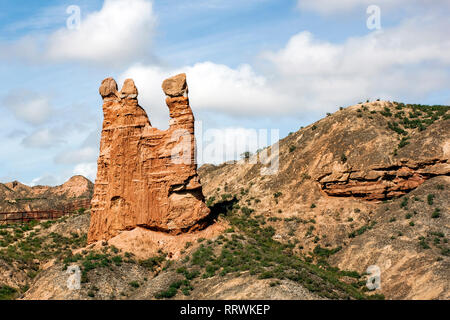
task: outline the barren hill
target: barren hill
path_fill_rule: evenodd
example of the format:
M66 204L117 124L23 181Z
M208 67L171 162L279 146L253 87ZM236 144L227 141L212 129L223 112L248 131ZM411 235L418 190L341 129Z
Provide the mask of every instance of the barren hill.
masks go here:
M89 222L89 213L66 218L51 225L45 222L34 225L3 227L0 232L0 268L5 276L0 279L0 284L8 284L1 290L10 298L35 299L327 299L360 299L385 297L389 299L450 299L449 248L449 173L450 133L449 106L430 107L377 101L344 108L279 141L279 171L273 175L261 175L262 164L251 164L246 160L214 166L205 165L198 169L212 217L227 228L223 233L205 240L199 232L188 233L180 254L175 256L167 244L156 256L144 257L117 246L111 241L87 245L86 238ZM370 292L366 288L366 269L374 265L380 268L381 288ZM76 265L81 269L81 290L67 290L68 267ZM140 233L138 228L123 233ZM160 231L160 240L169 237ZM137 243L138 248L146 243Z
M53 187L47 186L35 186L31 187L23 184L17 181L2 184L0 182L0 212L13 212L20 211L43 210L55 210L74 200L87 199L91 199L93 192L93 183L85 177L79 175L71 177L68 181L61 185Z
M206 165L199 169L205 195L210 203L234 195L255 212L251 214L264 216L276 230L276 237L283 242L297 241L295 252L319 261L328 256L327 263L339 268L364 273L370 265L378 265L381 271L382 293L388 298L411 299L446 299L450 298L449 247L448 243L450 222L449 212L450 138L449 106L434 107L377 101L344 108L327 117L280 140L279 170L277 174L265 176L260 175L262 164L250 164L243 160L218 166Z

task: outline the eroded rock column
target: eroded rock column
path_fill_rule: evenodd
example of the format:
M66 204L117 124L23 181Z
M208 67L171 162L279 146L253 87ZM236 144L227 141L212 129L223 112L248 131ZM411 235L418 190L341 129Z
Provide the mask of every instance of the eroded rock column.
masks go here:
M103 80L99 92L103 99L103 109L104 117L99 156L97 178L95 183L90 227L88 237L88 243L100 240L107 240L117 235L120 231L133 229L138 226L149 229L175 234L192 231L206 226L206 219L210 212L205 203L195 161L194 117L189 104L186 74L181 74L163 81L163 89L167 97L166 101L170 114L170 128L164 131L152 127L145 111L138 104L138 91L132 79L126 80L120 93L113 78Z

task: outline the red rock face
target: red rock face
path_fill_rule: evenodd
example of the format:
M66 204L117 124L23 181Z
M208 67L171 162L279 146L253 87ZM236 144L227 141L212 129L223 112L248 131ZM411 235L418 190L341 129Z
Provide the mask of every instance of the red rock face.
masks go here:
M138 226L152 230L162 231L173 234L177 234L203 228L206 224L205 220L210 212L205 203L195 161L194 118L187 95L188 91L185 73L163 81L163 89L167 96L166 102L169 108L171 120L169 129L164 131L152 127L144 110L139 105L137 100L138 92L132 80L127 78L120 93L113 78L104 79L99 90L104 102L103 107L104 117L97 176L92 203L92 213L88 239L89 243L100 240L107 240L117 235L120 231L133 229Z
M374 168L364 171L360 171L356 170L348 172L339 172L327 174L318 179L323 191L330 196L345 197L359 197L368 200L383 200L401 196L415 189L429 178L441 175L448 175L450 172L450 167L445 159L431 159L428 161L404 163L387 168Z

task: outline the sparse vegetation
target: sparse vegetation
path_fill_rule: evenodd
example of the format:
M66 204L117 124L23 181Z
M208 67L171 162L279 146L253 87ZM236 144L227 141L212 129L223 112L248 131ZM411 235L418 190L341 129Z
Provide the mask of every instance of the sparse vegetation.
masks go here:
M160 255L143 260L139 262L140 265L150 270L150 271L154 271L156 267L161 265L166 259L166 255L164 254L160 254Z
M247 151L243 153L242 152L241 157L242 159L247 160L252 156L252 153L249 151Z
M215 198L216 197L212 196L208 198L206 202L206 206L209 207L210 207L214 204Z
M439 208L435 208L435 209L432 214L431 217L431 218L435 219L440 217L440 210Z
M384 107L384 110L379 112L381 113L380 114L386 117L391 117L392 115L392 114L389 108L388 107Z
M310 290L324 297L333 298L351 297L360 299L367 298L355 286L344 283L338 279L344 274L329 266L324 259L340 250L340 246L333 249L324 248L319 245L314 250L314 256L321 261L320 267L300 258L293 254L294 243L283 244L274 240L275 230L272 226L264 226L266 222L264 217L260 215L253 217L249 214L238 214L229 210L226 216L230 223L236 231L218 237L218 239L210 244L201 243L199 248L194 251L191 257L183 266L177 269L177 273L185 275L185 280L172 283L169 288L158 293L157 298L170 298L175 296L180 290L183 294L187 294L192 286L191 281L198 277L207 278L215 276L224 276L231 273L238 275L244 272L248 272L252 275L256 275L261 279L274 279L273 283L284 279L288 279L300 283ZM269 221L279 221L273 217ZM290 220L295 221L299 218Z
M398 146L398 148L402 148L409 144L409 141L407 141L411 138L409 137L403 137L400 142Z
M428 194L427 198L427 202L430 206L433 205L434 200L435 196L432 194Z
M5 285L0 285L0 300L13 300L16 296L18 292L18 290L9 286Z
M376 222L374 221L370 223L370 224L362 226L362 227L352 232L348 235L349 238L353 238L357 236L362 234L368 230L372 229L376 224Z
M420 237L419 240L419 246L423 249L429 249L431 248L428 244L425 238L424 237Z

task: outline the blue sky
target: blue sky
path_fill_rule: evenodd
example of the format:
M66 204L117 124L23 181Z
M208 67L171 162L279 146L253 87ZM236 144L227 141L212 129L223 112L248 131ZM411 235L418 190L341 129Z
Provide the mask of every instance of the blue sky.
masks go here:
M342 1L320 0L199 0L193 1L159 0L32 1L24 0L10 1L0 0L0 142L0 182L16 180L30 184L60 184L74 174L83 174L94 180L102 118L101 103L97 90L102 79L112 75L119 83L128 77L135 79L140 93L140 104L147 110L152 124L163 129L167 127L168 115L160 85L163 79L180 72L186 72L190 89L191 105L203 131L214 129L228 130L238 139L250 134L253 129L279 129L282 137L344 106L351 105L367 99L381 99L430 104L450 104L450 39L448 35L450 6L447 0L436 0L431 4L425 0L348 0ZM72 4L81 9L80 29L70 31L65 24L69 16L65 11ZM365 23L371 15L366 12L368 6L374 4L379 8L381 29L369 29ZM243 147L227 155L227 159L237 157ZM217 162L221 160L206 157L198 162ZM233 138L223 146L229 147Z

